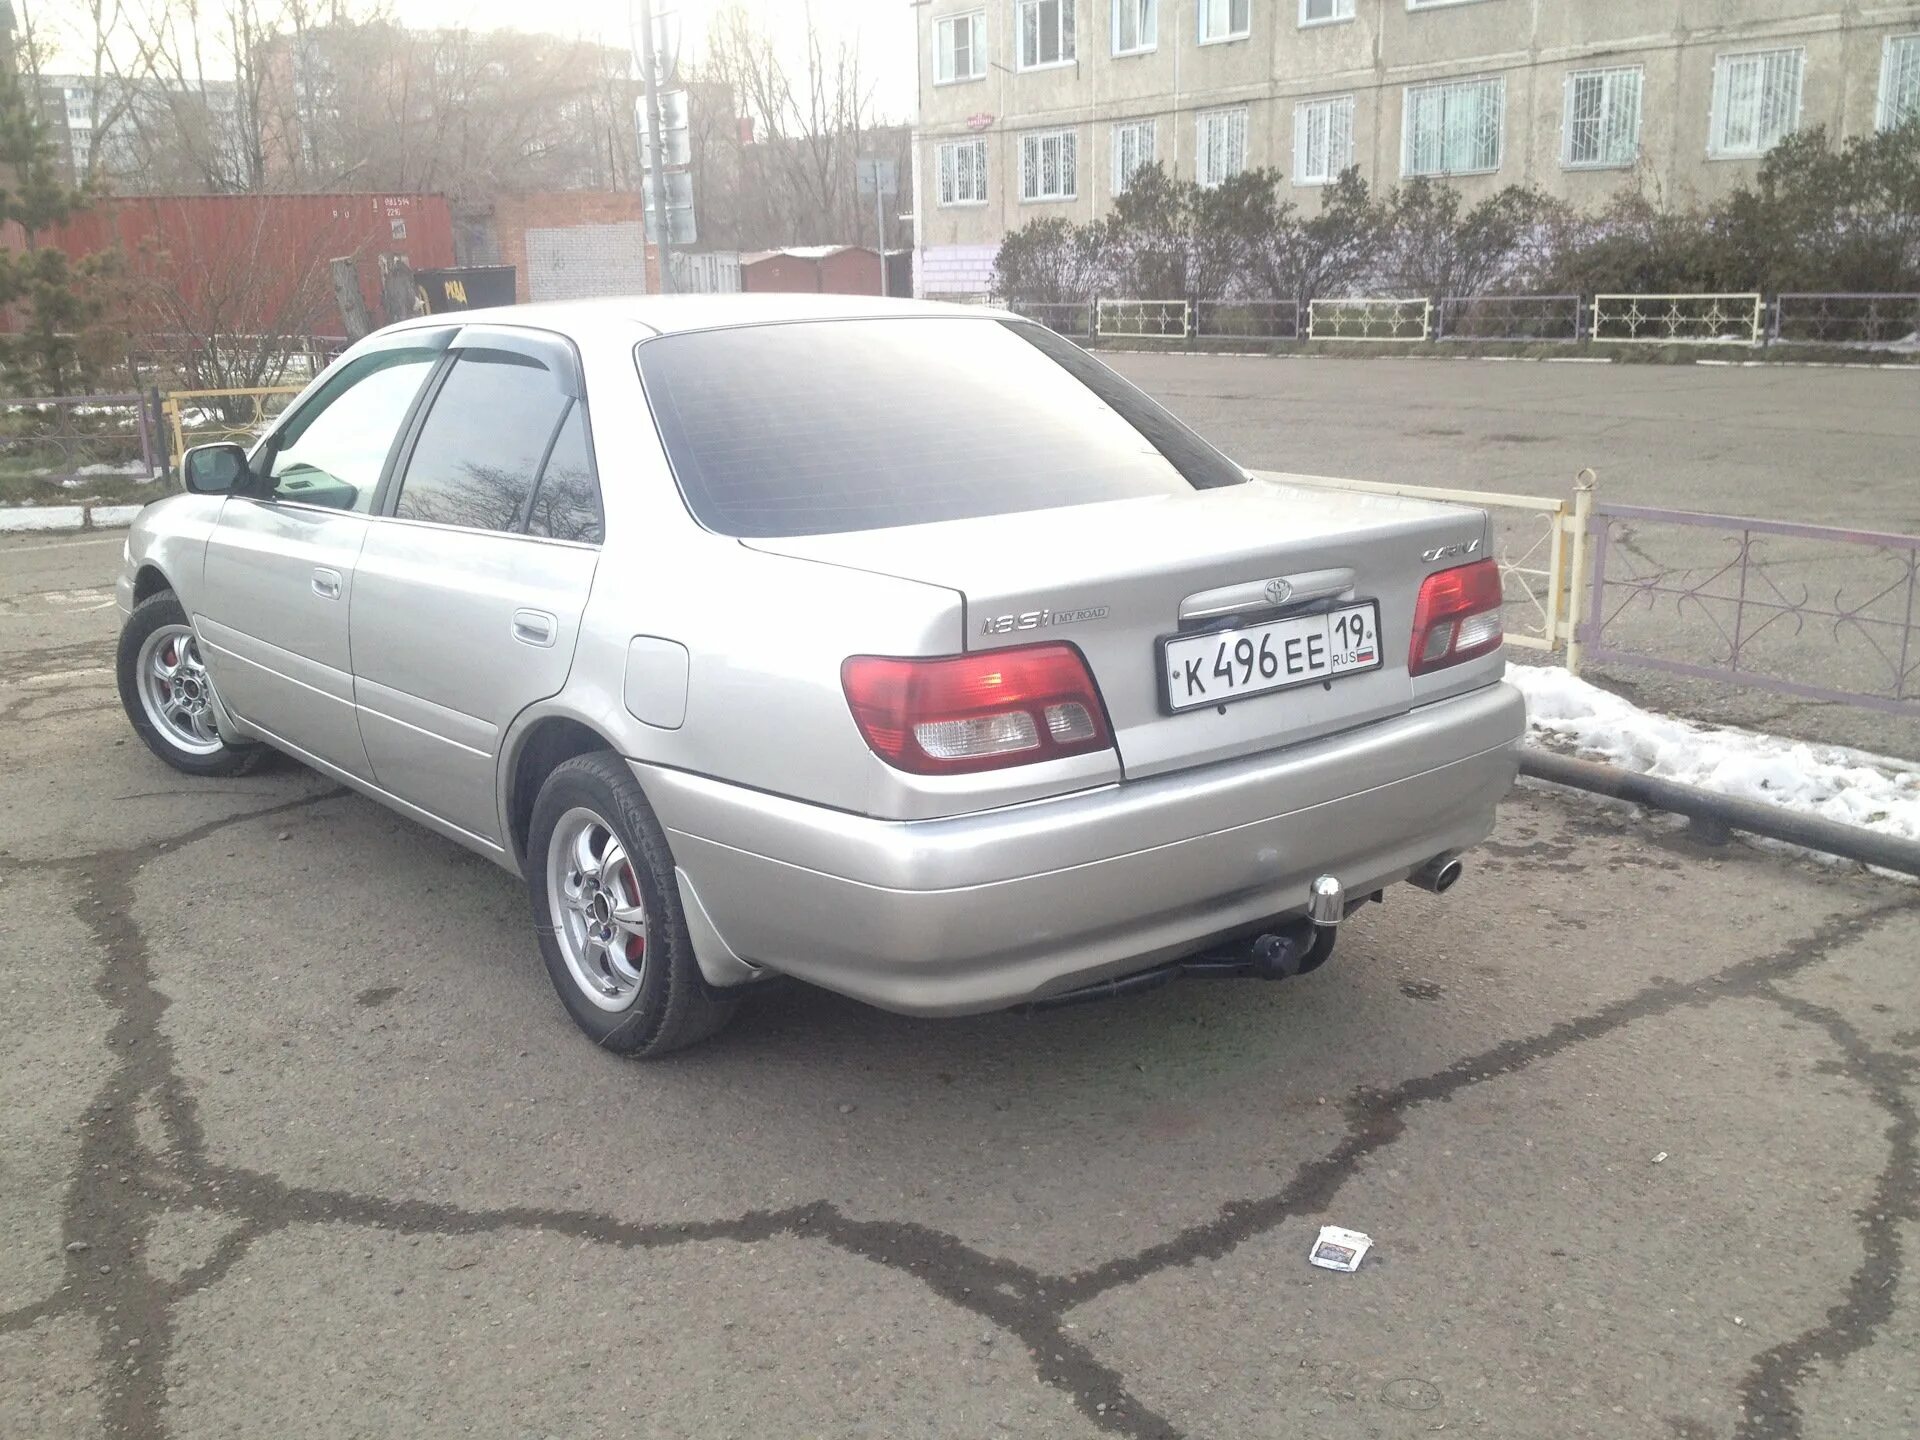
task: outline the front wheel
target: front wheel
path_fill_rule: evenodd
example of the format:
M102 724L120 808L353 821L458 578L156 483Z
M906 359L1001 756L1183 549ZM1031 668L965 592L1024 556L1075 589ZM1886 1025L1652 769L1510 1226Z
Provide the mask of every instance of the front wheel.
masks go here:
M151 750L175 769L198 776L230 776L254 769L266 751L259 745L231 745L219 735L215 722L213 685L199 654L198 642L182 606L172 591L160 591L138 604L127 621L119 639L116 670L119 693L129 720Z
M620 1053L650 1058L684 1047L715 1033L731 1017L736 1003L709 991L698 970L679 898L674 867L666 839L633 776L617 756L602 751L565 761L550 774L535 801L525 864L534 924L549 977L574 1022L599 1045Z

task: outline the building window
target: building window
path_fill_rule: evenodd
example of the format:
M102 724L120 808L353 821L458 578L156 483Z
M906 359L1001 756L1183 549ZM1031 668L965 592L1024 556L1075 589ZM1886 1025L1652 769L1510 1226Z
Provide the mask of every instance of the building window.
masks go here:
M1156 122L1150 119L1117 123L1112 128L1112 194L1119 195L1127 189L1136 171L1156 160Z
M1354 0L1300 0L1299 13L1299 23L1301 27L1351 20L1354 16Z
M1408 176L1439 176L1494 172L1500 168L1505 79L1495 78L1415 87L1406 90L1403 123L1403 173Z
M1157 45L1157 0L1111 0L1111 54L1118 56L1142 53L1155 49Z
M1571 73L1566 83L1563 163L1570 168L1630 167L1638 157L1642 107L1643 73L1641 67L1624 67Z
M1021 180L1021 197L1023 201L1053 201L1074 199L1077 194L1077 135L1072 129L1028 133L1021 138L1022 175Z
M1878 129L1888 130L1920 119L1920 34L1890 37L1885 43L1877 120Z
M937 152L938 182L938 204L943 207L978 205L987 202L986 166L987 148L983 137L939 144Z
M1353 126L1356 100L1351 95L1332 99L1304 102L1296 106L1294 136L1294 181L1299 184L1325 184L1336 180L1354 161Z
M1251 0L1196 0L1199 42L1203 44L1245 39L1250 33Z
M1246 169L1248 113L1245 106L1200 113L1197 118L1196 169L1198 183L1204 187L1215 186Z
M1075 57L1074 0L1015 0L1017 47L1017 68L1024 70L1071 63Z
M1806 52L1797 48L1722 55L1717 57L1710 129L1709 155L1715 158L1761 157L1798 127Z
M935 83L941 84L980 79L986 75L985 34L985 12L972 12L935 20Z
M1474 3L1474 0L1406 0L1406 7L1409 11L1432 9L1467 3Z

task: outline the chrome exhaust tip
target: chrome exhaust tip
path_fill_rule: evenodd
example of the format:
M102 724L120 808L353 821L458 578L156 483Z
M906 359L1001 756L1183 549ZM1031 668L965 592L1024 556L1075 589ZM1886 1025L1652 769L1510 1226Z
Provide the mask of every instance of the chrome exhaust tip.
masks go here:
M1341 923L1345 914L1345 891L1340 880L1330 875L1322 875L1310 883L1308 917L1315 926L1332 927Z
M1433 894L1445 894L1460 878L1464 870L1463 862L1455 855L1442 855L1432 858L1408 877L1408 882Z

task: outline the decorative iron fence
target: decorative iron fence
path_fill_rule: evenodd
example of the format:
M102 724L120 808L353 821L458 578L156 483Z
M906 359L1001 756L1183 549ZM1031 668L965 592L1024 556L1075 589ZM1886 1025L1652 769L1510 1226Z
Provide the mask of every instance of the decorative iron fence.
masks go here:
M100 482L117 478L150 479L161 466L156 397L148 393L111 394L0 398L0 483L15 482L8 488L51 494L61 491L83 493Z
M1885 347L1906 344L1920 346L1920 294L1781 293L1774 304L1770 339L1776 343L1805 343L1873 347Z
M299 384L235 389L169 391L163 397L161 407L170 444L169 461L175 465L188 446L224 440L251 443L304 387Z
M1030 319L1067 338L1088 339L1094 335L1095 307L1091 302L1019 302L1009 306L1015 313Z
M1447 296L1441 300L1438 313L1436 339L1453 341L1577 342L1585 336L1585 303L1580 295L1507 295L1499 296Z
M1600 342L1654 344L1699 343L1763 344L1765 336L1765 300L1756 292L1718 294L1599 294L1593 298L1590 338Z
M1581 634L1587 658L1724 681L1906 716L1920 716L1920 537L1642 507L1599 505L1593 509L1594 538L1591 588Z
M1198 301L1194 307L1194 335L1203 338L1266 340L1296 339L1299 335L1299 306L1296 301L1283 299L1243 299L1231 300Z
M1190 304L1186 301L1125 298L1119 299L1100 298L1097 303L1097 331L1102 338L1185 338L1190 332Z
M1336 339L1371 342L1394 341L1425 341L1431 334L1432 306L1430 300L1372 297L1340 299L1314 299L1309 303L1308 337L1312 339Z

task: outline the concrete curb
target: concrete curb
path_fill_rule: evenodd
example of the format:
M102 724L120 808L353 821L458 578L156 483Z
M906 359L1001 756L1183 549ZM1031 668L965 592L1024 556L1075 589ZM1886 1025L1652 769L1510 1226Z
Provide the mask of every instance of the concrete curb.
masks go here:
M0 533L57 532L61 531L121 528L131 524L144 504L78 504L74 505L0 507Z

